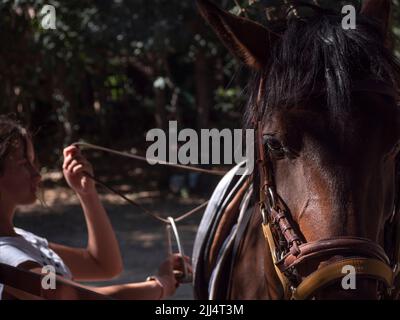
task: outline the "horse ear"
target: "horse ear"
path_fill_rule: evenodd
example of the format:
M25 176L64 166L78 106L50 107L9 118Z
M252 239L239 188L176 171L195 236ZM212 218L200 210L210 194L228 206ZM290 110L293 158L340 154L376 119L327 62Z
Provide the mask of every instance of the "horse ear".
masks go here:
M389 35L390 24L392 9L392 0L365 0L361 12L363 15L375 20L379 22L382 33L385 37L385 43L388 39Z
M224 11L208 0L196 0L200 12L204 19L209 23L225 46L238 58L247 65L255 69L262 69L266 64L268 60L269 51L271 44L276 37L260 24L247 19L236 16Z

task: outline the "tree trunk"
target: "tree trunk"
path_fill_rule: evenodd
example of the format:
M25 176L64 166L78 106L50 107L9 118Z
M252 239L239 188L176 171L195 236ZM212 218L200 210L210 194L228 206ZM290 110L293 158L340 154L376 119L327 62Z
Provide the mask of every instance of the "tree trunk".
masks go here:
M160 128L166 131L168 127L167 122L166 101L167 103L166 96L166 88L154 88L155 104L156 113L155 114L155 119L157 128Z

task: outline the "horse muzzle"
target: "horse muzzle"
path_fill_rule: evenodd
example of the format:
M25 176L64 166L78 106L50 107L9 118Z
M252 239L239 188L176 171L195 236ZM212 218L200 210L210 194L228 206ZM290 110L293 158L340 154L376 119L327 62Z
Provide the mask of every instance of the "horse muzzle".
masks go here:
M393 297L394 284L398 274L397 264L392 267L384 250L377 244L369 239L354 237L340 237L301 244L282 258L275 256L275 266L285 291L285 298L297 300L302 300L314 298L355 299L377 299ZM269 233L268 226L264 224L263 228L267 238ZM306 276L300 276L304 271L313 267L315 271L306 272Z

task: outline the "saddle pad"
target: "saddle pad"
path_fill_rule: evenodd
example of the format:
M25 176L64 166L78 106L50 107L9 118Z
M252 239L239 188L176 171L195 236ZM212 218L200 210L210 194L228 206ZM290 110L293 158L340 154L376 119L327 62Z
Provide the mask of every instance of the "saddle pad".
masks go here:
M230 233L225 240L224 244L219 251L218 258L209 283L209 294L208 298L211 300L218 300L227 299L229 292L231 280L230 279L232 269L234 264L233 263L237 253L235 249L235 243L241 240L243 233L239 232L243 229L238 226L246 227L249 220L250 215L247 210L252 196L253 189L251 187L247 189L239 208L239 216L236 223L233 226Z
M217 186L210 199L209 203L201 220L194 244L192 261L193 267L194 289L194 295L196 299L208 299L210 298L208 290L209 284L209 280L205 275L205 266L207 265L210 247L211 247L213 238L217 229L223 213L237 192L243 185L246 181L248 177L247 172L242 175L237 175L238 170L246 165L244 161L236 166L224 176Z

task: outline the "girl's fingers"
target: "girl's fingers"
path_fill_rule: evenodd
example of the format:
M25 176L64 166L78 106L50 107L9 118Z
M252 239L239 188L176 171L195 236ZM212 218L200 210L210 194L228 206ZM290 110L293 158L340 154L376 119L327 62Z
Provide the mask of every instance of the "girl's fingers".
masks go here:
M68 156L64 159L63 168L67 168L71 163L73 160L77 160L78 161L83 162L83 160L86 160L81 156L66 155Z
M63 153L64 157L66 157L70 154L77 152L78 148L75 146L69 146L65 148L64 147Z
M85 159L82 157L78 157L76 158L72 158L67 160L63 166L64 169L68 170L72 170L73 168L74 167L79 164L79 165L83 165L84 167L90 171L92 171L92 167L90 163Z
M80 164L76 165L76 166L72 168L72 173L76 174L80 172L84 171L85 167L84 169L84 165Z
M173 261L173 263L174 266L179 266L180 268L183 264L184 262L187 265L191 265L191 261L186 259L182 260L182 258L180 258Z
M66 169L73 159L72 155L69 155L65 157L64 160L63 165L63 169Z
M71 171L73 167L77 165L78 163L78 161L76 160L72 160L72 163L71 161L69 165L68 165L66 169L67 171Z
M89 174L93 174L91 165L87 163L77 163L76 165L72 167L71 171L75 174L81 172L87 172Z
M182 256L178 253L176 254L174 254L173 257L173 261L182 261ZM184 256L183 258L185 262L190 263L191 263L191 258L188 256Z
M184 267L182 259L180 255L176 256L174 256L173 267L176 270L183 271L184 269ZM193 273L193 269L191 265L190 258L185 256L184 259L187 270L189 273Z
M171 256L174 258L182 258L182 255L179 253L175 253ZM185 255L184 258L186 259L190 259L190 257Z

